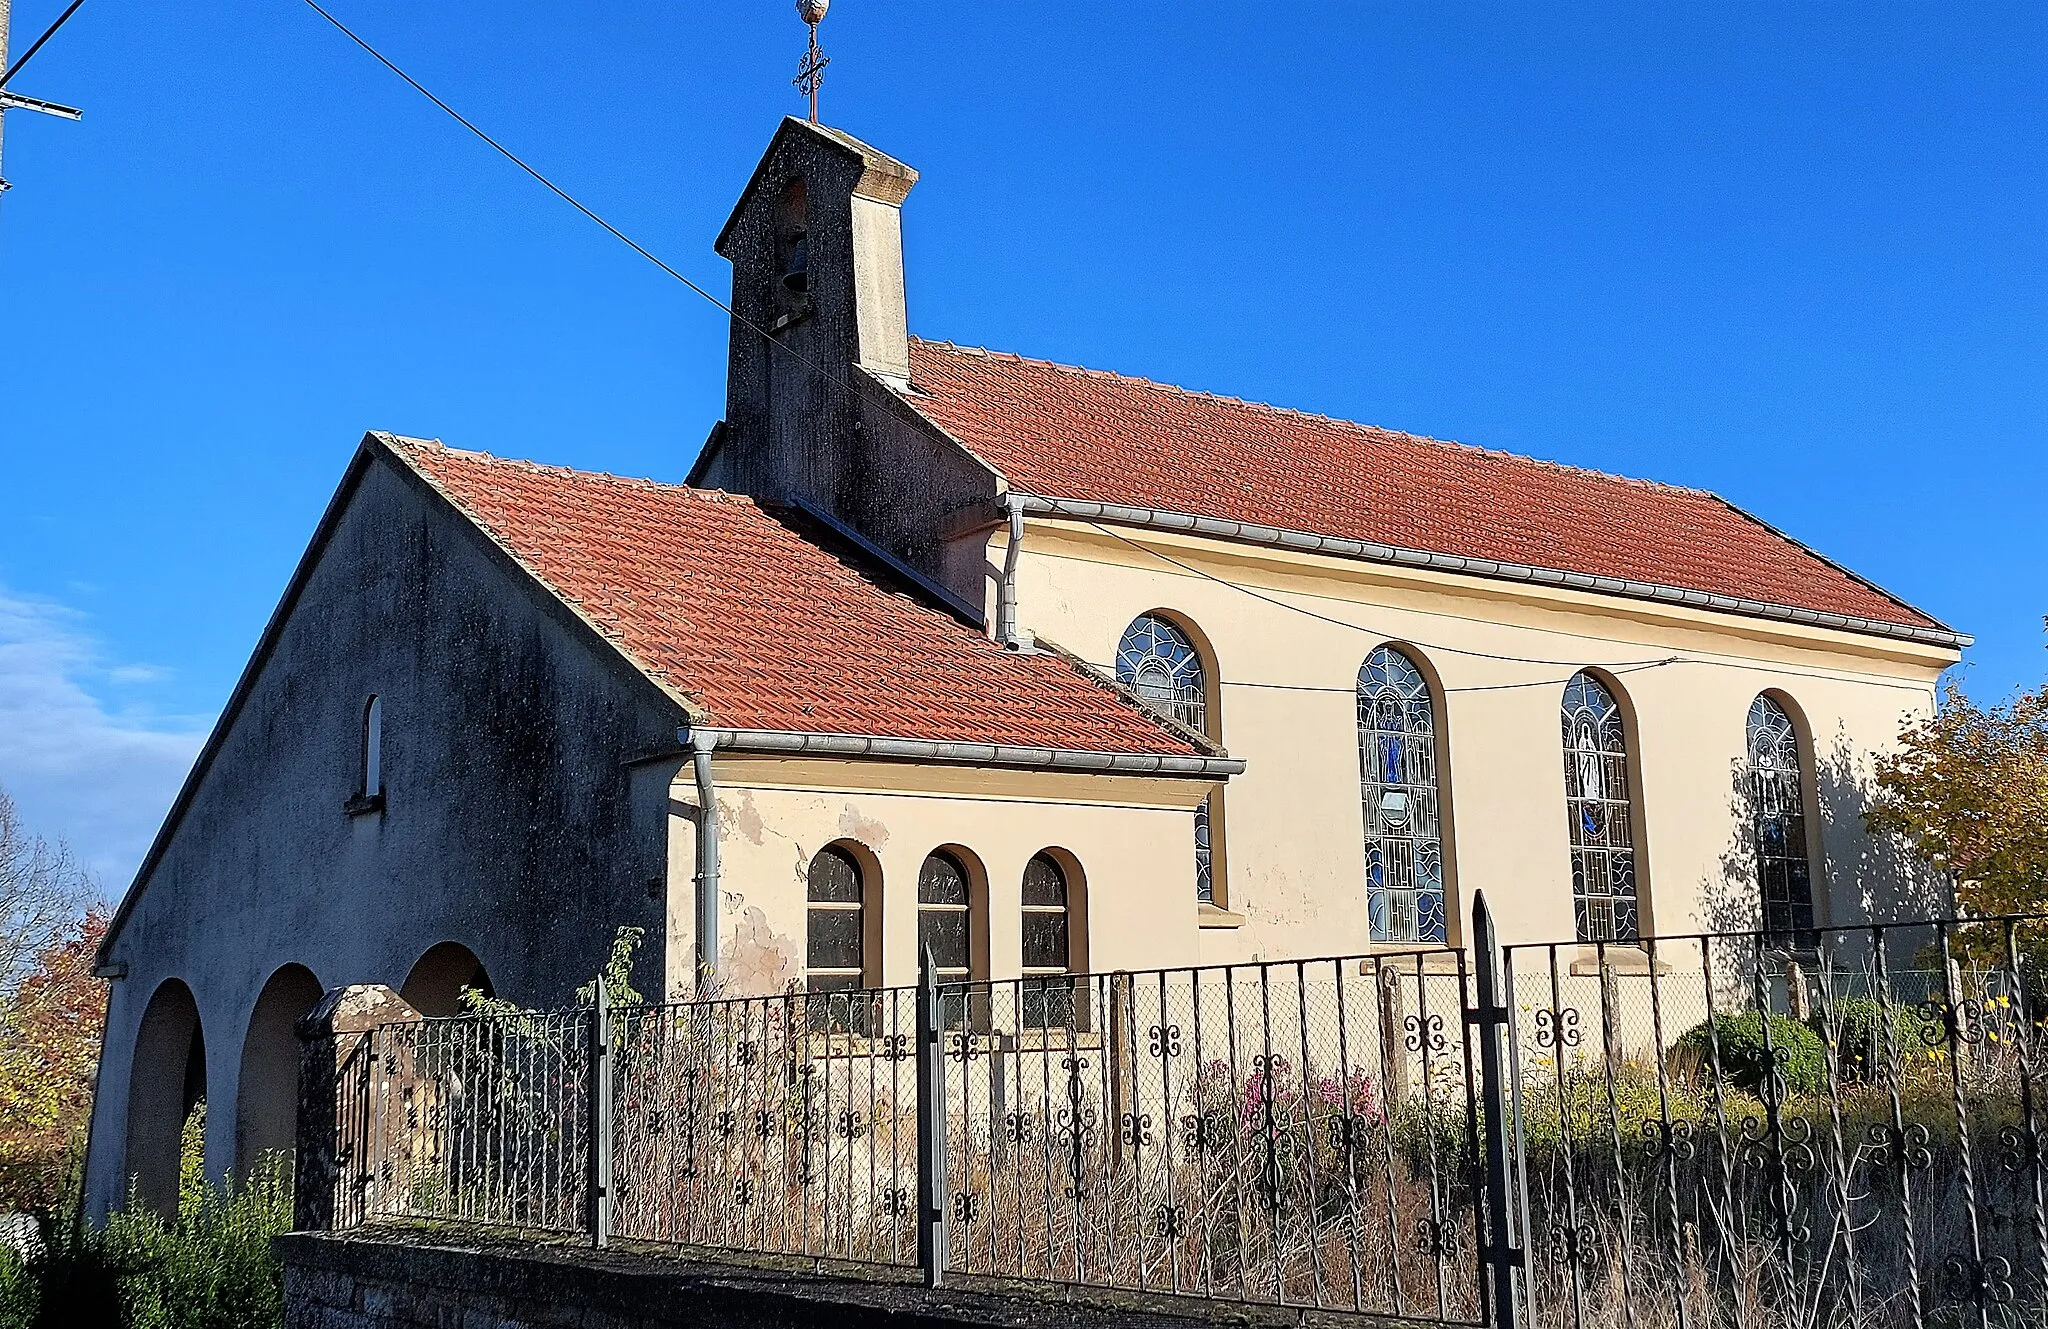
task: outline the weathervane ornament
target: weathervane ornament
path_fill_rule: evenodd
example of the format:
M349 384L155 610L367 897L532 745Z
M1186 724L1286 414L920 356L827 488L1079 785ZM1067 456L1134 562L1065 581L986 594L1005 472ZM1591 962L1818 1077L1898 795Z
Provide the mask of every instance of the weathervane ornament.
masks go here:
M812 123L818 122L818 90L823 78L823 71L829 60L820 49L817 38L817 27L828 11L830 0L797 0L796 8L798 15L809 27L809 45L794 85L809 98L809 118Z

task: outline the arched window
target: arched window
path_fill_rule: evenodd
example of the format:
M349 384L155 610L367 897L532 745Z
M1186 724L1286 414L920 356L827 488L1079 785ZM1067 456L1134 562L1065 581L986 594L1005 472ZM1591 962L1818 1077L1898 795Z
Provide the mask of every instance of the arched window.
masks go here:
M1066 873L1051 856L1041 853L1027 862L1022 881L1022 1017L1025 1028L1070 1027L1073 1005L1071 986L1063 980L1071 969L1072 944L1069 890Z
M860 864L842 848L826 847L812 859L808 871L806 990L812 993L844 993L863 987L867 971L865 902L866 886Z
M1789 942L1813 929L1814 913L1804 796L1805 782L1798 735L1790 715L1780 703L1767 695L1758 695L1747 716L1747 743L1753 827L1764 931Z
M918 886L920 951L929 950L940 982L966 982L971 975L971 884L965 867L953 854L941 849L927 856L920 871Z
M1580 941L1636 940L1639 904L1625 721L1615 698L1599 680L1584 672L1573 677L1566 687L1562 707L1562 727L1576 932Z
M1365 840L1369 919L1373 941L1442 943L1446 936L1434 714L1428 686L1413 662L1399 650L1383 645L1367 656L1355 683Z
M1212 738L1206 674L1199 652L1186 632L1165 618L1149 614L1140 616L1128 626L1118 646L1116 676L1156 710L1192 730ZM1213 794L1195 812L1196 890L1199 902L1215 903L1212 851Z
M366 800L380 798L383 792L381 745L382 715L381 697L373 694L368 698L363 715L361 740L358 796Z

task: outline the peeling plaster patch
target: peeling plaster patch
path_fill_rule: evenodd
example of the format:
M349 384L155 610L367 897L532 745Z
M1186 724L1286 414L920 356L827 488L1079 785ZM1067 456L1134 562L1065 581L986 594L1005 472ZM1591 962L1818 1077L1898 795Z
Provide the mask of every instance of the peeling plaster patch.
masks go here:
M842 812L839 822L840 833L843 837L857 841L874 850L880 850L889 840L889 832L883 824L860 814L852 804L846 804Z
M742 797L736 821L736 828L749 842L758 847L764 843L765 823L756 806L752 791L744 791Z
M791 938L775 933L760 907L746 907L734 931L730 949L721 966L725 995L770 995L782 992L801 982L801 963L791 957L796 945Z

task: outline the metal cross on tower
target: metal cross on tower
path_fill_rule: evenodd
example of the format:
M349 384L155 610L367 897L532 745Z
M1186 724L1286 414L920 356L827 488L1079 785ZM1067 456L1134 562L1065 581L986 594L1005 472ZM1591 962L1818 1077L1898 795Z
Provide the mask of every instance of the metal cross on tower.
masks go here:
M4 113L8 110L28 110L78 121L83 113L75 108L18 94L7 89L6 84L20 67L28 62L49 38L76 10L84 0L75 0L51 26L29 48L13 65L8 64L10 0L0 0L0 144L4 144ZM0 174L0 193L10 187L4 176Z
M818 123L818 90L829 58L822 53L817 41L817 27L829 8L829 0L797 0L797 13L809 28L808 49L793 84L809 98L809 118L812 123Z

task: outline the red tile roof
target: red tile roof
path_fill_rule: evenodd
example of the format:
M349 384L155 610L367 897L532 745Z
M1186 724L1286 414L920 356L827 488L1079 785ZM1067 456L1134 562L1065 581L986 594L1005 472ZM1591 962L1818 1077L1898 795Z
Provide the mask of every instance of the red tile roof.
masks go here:
M831 538L746 497L507 460L386 435L378 438L656 681L697 708L699 723L734 728L1043 747L1067 751L1203 756L1203 752L1117 691L1058 654L1006 652L953 617L880 585L815 542Z
M912 403L1022 492L1216 518L1437 553L1627 580L1917 628L1941 628L1930 618L1707 492L1650 483L1161 385L1143 380L940 343L912 341Z

